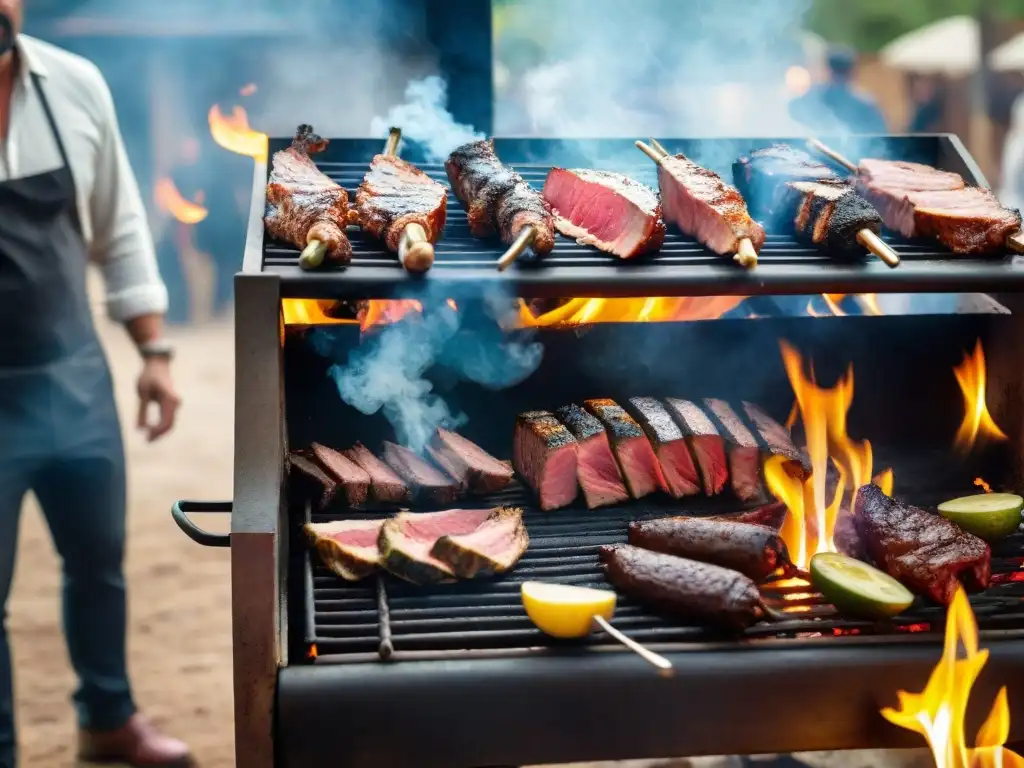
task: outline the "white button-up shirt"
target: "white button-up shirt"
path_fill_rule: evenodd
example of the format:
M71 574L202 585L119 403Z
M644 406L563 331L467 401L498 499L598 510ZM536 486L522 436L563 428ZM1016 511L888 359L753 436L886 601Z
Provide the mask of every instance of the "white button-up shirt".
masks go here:
M99 265L104 276L108 314L117 321L167 310L167 293L158 271L153 242L139 189L126 154L109 88L97 67L85 59L28 36L20 35L17 41L18 67L12 97L8 136L0 145L0 182L30 176L60 168L62 159L46 118L45 110L32 83L32 74L37 74L63 141L76 186L80 219L90 259Z

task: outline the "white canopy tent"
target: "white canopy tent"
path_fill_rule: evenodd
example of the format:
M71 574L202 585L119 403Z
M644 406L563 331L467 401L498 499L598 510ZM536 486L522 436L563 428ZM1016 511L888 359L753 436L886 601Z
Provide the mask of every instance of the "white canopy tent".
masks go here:
M1015 71L1024 71L1024 33L1021 33L999 46L990 53L989 64L994 71L1006 72Z
M980 66L980 31L978 22L974 17L963 15L943 19L915 30L892 41L881 50L880 57L883 62L894 68L914 73L959 76L968 75Z

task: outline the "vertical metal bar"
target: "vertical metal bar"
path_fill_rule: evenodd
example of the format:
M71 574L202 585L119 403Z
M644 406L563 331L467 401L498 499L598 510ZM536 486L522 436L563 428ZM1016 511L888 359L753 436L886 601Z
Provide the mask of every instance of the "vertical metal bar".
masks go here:
M493 73L492 0L446 0L442 3L424 2L428 37L438 53L441 74L448 84L448 108L457 122L470 125L478 131L493 134L494 94Z
M253 192L251 200L245 248L243 257L242 272L248 274L257 274L262 272L265 231L263 219L266 205L266 187L268 179L268 163L257 160L254 164L253 181Z
M378 574L376 583L379 636L378 652L381 659L385 661L390 659L394 651L390 618L390 611L384 574Z
M283 497L284 431L279 279L270 275L242 274L236 275L235 344L235 454L234 505L231 534L236 764L248 768L274 768L274 709L278 666L287 663L287 606L280 603L286 593L286 528L280 518L286 511Z

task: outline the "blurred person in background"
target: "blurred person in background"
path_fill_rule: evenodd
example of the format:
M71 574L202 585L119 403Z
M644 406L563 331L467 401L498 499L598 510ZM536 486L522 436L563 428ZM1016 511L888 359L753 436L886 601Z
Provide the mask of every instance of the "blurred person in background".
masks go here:
M70 659L80 682L74 695L79 727L79 751L82 759L142 766L181 766L189 764L187 745L158 733L136 710L126 671L126 598L123 566L126 514L125 462L111 376L93 324L86 287L86 268L90 258L100 265L106 283L108 315L125 324L143 359L138 385L138 423L153 441L172 429L178 404L170 369L171 348L163 336L163 314L167 304L139 191L124 149L110 92L99 70L86 60L21 34L22 0L0 0L0 592L5 606L13 575L20 508L28 490L37 496L63 564L63 621ZM12 673L5 620L0 636L0 765L13 768L16 761ZM149 419L152 405L157 406L158 420Z
M790 114L794 119L814 132L825 135L830 133L883 134L887 132L887 127L883 114L872 97L855 86L853 82L856 69L857 57L856 51L845 46L833 46L827 54L828 81L814 85L807 93L790 102Z
M940 77L925 75L911 75L909 81L909 89L912 106L912 116L907 128L907 133L935 133L940 131L944 119L946 102L946 92L944 84Z
M1009 110L1008 127L1004 142L1001 167L999 199L1002 205L1024 211L1024 91L1018 91L1018 95L1012 101L1012 105ZM1013 84L1019 86L1020 78L1013 78L1018 81Z

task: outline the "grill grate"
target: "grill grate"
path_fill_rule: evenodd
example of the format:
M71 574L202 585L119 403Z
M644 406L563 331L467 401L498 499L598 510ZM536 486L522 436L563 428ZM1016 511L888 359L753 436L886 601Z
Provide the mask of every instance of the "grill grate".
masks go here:
M523 507L531 541L529 550L512 572L498 579L470 581L432 587L414 587L386 574L354 584L346 583L306 556L306 639L320 661L365 660L368 653L383 659L429 651L454 657L469 650L530 653L531 649L578 648L580 643L552 640L535 629L521 607L519 592L522 581L535 580L608 588L598 564L597 546L625 542L629 521L680 513L680 505L637 502L627 507L593 511L574 508L546 514L530 506L532 500L521 486L516 485L481 502L481 506L513 505ZM784 602L793 619L784 622L759 624L745 631L739 640L781 639L791 641L838 635L885 636L894 641L911 633L940 630L946 609L920 601L890 624L840 619L817 595L798 585L774 587L764 587L765 598L777 608L784 595L804 595ZM970 596L981 630L1024 629L1024 533L998 544L993 554L994 583L985 593ZM655 646L736 641L737 636L659 616L620 594L614 624L639 642ZM738 511L734 501L702 499L683 504L684 514L707 515ZM589 646L618 646L601 632L584 641ZM320 523L340 516L313 514L311 520ZM376 517L385 513L352 513L344 517Z

